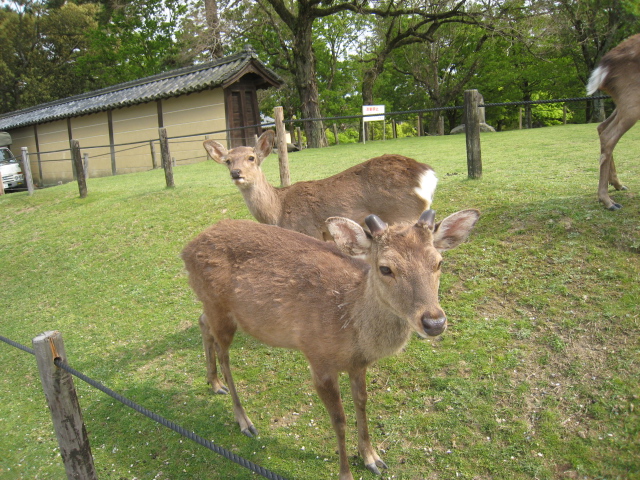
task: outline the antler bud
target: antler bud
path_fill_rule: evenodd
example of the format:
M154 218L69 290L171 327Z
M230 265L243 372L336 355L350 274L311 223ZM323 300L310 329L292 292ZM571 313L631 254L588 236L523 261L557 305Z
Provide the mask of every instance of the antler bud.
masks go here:
M372 214L365 218L365 223L369 229L372 235L378 235L384 232L389 226L376 215Z

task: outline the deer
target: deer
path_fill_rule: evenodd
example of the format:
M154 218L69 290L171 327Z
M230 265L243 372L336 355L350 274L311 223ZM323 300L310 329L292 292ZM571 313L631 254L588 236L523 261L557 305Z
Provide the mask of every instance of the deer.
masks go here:
M422 212L430 208L438 180L433 169L428 165L400 155L384 155L370 159L333 176L319 180L298 182L289 186L277 188L270 184L261 168L262 163L272 150L274 139L274 130L266 130L257 141L255 147L238 147L228 150L221 144L213 140L206 140L203 144L210 157L215 161L228 167L231 178L240 191L251 214L261 223L275 225L309 235L317 239L331 240L325 221L328 217L337 216L349 218L364 226L365 217L373 213L388 223L415 222Z
M608 210L614 211L620 209L622 205L612 200L608 193L609 183L617 190L627 190L626 186L619 182L613 157L613 151L619 140L640 118L640 33L628 38L603 56L597 67L592 72L587 87L587 92L590 96L599 89L610 95L614 102L616 107L610 116L597 127L601 147L598 198Z
M325 223L335 242L328 242L293 231L248 220L225 219L203 231L184 248L182 255L190 285L204 308L199 320L207 366L207 380L215 394L231 394L234 416L242 433L250 437L258 435L258 431L241 405L231 372L229 349L238 329L270 346L300 350L310 365L313 385L328 413L337 439L341 480L352 480L345 441L346 419L339 388L339 372L348 372L358 431L358 450L367 469L376 474L387 467L371 443L366 414L366 370L374 362L404 349L413 331L423 338L441 335L447 327L447 318L439 303L438 295L443 253L466 241L480 214L476 209L455 212L436 224L434 210L424 211L415 223L389 225L376 215L365 217L366 230L355 221L344 217L330 217ZM225 382L218 376L216 356Z

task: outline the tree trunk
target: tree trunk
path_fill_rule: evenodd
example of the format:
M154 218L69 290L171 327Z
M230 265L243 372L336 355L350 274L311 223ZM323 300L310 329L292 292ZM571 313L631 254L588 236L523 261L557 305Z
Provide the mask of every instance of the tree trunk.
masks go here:
M205 49L208 49L211 59L216 59L224 56L220 32L220 24L218 10L217 0L204 0L206 16L206 21L208 29Z
M312 41L312 30L313 18L303 17L301 12L294 30L293 54L295 65L295 75L296 87L299 93L303 118L322 118L319 103L319 97L316 73L316 61ZM308 148L320 148L328 146L326 135L323 122L319 120L311 122L305 122L304 126L307 138Z

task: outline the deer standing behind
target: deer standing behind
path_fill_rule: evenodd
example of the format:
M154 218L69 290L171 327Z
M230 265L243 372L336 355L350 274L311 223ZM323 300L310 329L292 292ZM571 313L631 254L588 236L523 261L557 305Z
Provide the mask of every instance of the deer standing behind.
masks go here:
M640 118L640 33L627 39L603 56L597 68L592 72L587 87L587 92L589 96L599 89L610 95L616 106L612 114L598 126L598 130L601 148L598 198L608 210L619 210L623 206L613 201L608 194L609 183L617 190L624 190L628 189L618 180L613 155L613 150L620 139Z
M261 223L275 225L309 235L317 239L331 240L325 221L330 216L340 216L349 218L362 225L366 216L374 213L387 223L416 222L422 212L430 208L437 183L437 179L431 167L401 155L385 155L371 159L333 176L320 180L299 182L287 187L276 188L269 184L260 166L265 158L271 153L274 139L274 131L266 130L259 138L255 147L236 147L229 151L221 144L212 140L205 141L204 146L211 158L219 163L227 165L232 179L239 188L252 215Z
M417 223L389 226L373 214L365 220L370 236L357 223L346 218L334 217L327 220L328 228L336 243L321 241L299 233L246 220L224 220L206 230L187 245L182 254L189 276L189 283L204 306L200 321L207 366L207 378L215 393L231 393L235 418L244 434L252 436L258 432L240 404L230 369L229 347L238 328L271 346L300 350L309 362L315 388L327 410L337 437L340 463L340 480L351 480L345 437L346 420L339 389L339 372L348 372L355 406L358 432L358 449L367 468L376 474L386 466L371 444L366 417L366 370L369 365L402 349L413 331L422 337L440 335L448 323L438 300L439 279L442 261L441 252L455 247L465 240L479 217L478 210L465 210L452 214L436 225L433 210L422 213ZM227 387L220 380L217 373L217 355Z

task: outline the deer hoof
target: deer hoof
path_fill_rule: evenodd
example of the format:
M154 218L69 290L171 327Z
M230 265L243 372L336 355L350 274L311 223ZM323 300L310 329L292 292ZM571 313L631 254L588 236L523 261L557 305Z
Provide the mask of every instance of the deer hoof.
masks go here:
M614 211L618 210L622 208L622 205L614 202L614 203L607 208L610 211Z
M387 466L382 460L378 459L373 463L366 465L366 468L374 474L378 475L382 475L378 467L385 469L389 468Z
M251 438L258 436L258 432L254 425L249 425L247 428L241 431L243 434Z

